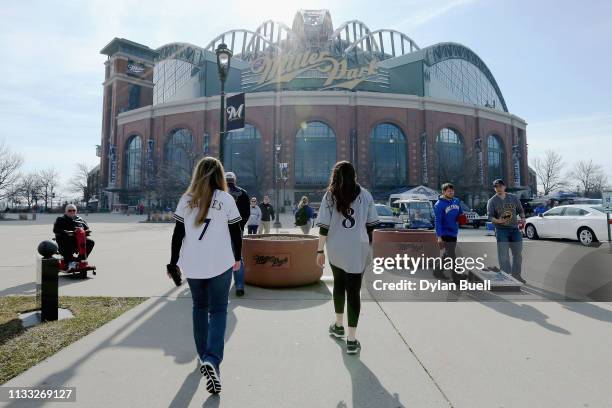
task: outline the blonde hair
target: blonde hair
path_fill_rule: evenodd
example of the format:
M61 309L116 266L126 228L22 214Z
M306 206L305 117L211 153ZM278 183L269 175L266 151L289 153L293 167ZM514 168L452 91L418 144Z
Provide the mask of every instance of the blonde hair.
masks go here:
M303 195L299 203L299 208L301 208L308 204L308 197Z
M196 219L196 225L203 224L207 216L214 192L218 189L223 191L227 191L227 185L224 174L225 174L222 163L217 159L213 157L204 157L195 166L190 184L186 192L191 196L189 207L199 209Z

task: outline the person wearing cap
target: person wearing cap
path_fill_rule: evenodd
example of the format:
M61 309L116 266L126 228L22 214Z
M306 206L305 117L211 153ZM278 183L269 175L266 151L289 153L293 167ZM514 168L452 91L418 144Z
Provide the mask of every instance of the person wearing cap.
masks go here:
M236 185L237 178L234 172L225 172L225 177L228 188L228 193L233 196L241 217L240 228L244 235L244 228L250 216L251 211L250 208L250 198L246 190ZM244 295L244 263L242 260L239 270L233 272L235 290L236 296L240 297Z
M434 206L435 222L435 230L439 247L444 250L443 260L452 259L454 265L456 257L456 252L457 238L459 230L459 224L458 220L460 215L463 214L459 199L454 197L455 192L454 187L451 183L444 183L441 187L442 194ZM454 282L458 285L462 275L457 274L452 267L452 277ZM445 279L444 273L440 270L434 270L434 277L441 279Z
M487 212L490 222L494 224L498 256L501 270L512 275L516 279L524 283L526 281L521 277L522 257L522 234L519 228L518 223L517 215L519 215L524 225L525 215L523 207L519 199L516 195L506 192L506 187L503 179L496 179L493 183L495 194L488 200L487 207ZM512 254L512 263L510 260L510 251Z

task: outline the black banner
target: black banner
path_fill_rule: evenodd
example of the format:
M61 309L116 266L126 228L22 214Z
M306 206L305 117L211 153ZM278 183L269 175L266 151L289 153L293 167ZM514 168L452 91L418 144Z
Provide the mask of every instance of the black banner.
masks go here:
M245 124L246 107L245 106L245 93L240 93L227 98L226 107L226 117L227 131L243 129Z

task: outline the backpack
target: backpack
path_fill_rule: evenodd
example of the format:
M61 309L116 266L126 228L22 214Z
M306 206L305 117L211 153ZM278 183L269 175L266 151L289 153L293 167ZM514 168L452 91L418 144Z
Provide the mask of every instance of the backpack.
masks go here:
M295 214L295 225L298 226L306 225L308 220L308 216L307 209L305 206L298 209Z

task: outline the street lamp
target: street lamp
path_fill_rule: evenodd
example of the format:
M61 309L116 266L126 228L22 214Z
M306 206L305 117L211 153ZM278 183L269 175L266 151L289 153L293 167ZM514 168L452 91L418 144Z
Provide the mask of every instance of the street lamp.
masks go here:
M225 83L230 67L232 53L225 43L220 43L216 49L219 78L221 83L220 102L220 139L219 159L223 164L224 148L224 139L226 132L225 109Z

